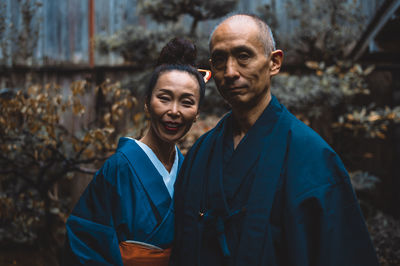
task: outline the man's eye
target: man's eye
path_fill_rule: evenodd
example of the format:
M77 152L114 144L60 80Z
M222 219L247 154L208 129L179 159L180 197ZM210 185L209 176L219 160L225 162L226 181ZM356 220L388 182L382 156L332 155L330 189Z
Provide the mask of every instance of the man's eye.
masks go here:
M212 58L212 65L213 63L214 67L218 67L217 68L222 66L224 63L225 62L225 58L222 56L216 56Z
M242 60L246 60L250 58L250 55L246 53L241 53L238 55L238 59L244 61Z

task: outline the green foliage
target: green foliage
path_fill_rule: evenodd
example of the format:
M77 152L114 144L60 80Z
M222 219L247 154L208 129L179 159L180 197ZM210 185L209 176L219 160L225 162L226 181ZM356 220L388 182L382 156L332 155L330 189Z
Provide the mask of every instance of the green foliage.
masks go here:
M26 92L18 91L15 95L2 93L0 99L0 197L0 241L31 243L46 236L39 233L44 232L52 234L51 225L54 220L65 220L67 211L65 198L60 199L57 190L57 184L73 176L75 172L94 174L93 170L86 168L91 164L105 159L107 153L115 149L115 130L118 126L118 122L135 106L137 100L126 90L122 90L118 84L105 83L100 88L110 106L98 123L90 126L83 126L80 131L68 125L66 117L74 117L79 120L83 118L86 109L81 101L91 87L85 80L72 83L70 90L70 97L64 98L60 87L52 85L42 86L31 86Z

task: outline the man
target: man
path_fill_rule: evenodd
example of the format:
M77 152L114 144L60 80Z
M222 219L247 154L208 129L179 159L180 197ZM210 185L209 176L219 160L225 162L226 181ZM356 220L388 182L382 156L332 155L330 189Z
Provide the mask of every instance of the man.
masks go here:
M171 265L247 265L333 265L338 266L379 265L347 173L338 156L318 134L298 120L285 109L270 92L270 79L280 71L284 52L275 49L272 35L268 26L257 17L250 15L234 15L220 23L210 37L210 47L212 72L219 91L231 106L232 112L226 115L215 128L203 135L190 150L183 165L175 188L176 236Z

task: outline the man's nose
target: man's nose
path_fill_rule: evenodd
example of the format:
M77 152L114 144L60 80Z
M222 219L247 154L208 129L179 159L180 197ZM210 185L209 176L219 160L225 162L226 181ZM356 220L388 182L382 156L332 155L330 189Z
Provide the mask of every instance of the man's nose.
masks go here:
M239 73L238 73L236 61L232 58L230 57L227 59L225 71L224 73L224 77L228 79L235 79L239 77Z

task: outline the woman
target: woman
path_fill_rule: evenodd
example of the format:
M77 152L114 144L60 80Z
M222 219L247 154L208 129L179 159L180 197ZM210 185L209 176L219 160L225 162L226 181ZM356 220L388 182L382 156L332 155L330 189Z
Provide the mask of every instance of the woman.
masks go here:
M116 153L110 157L96 174L76 205L67 222L67 236L64 260L65 265L167 265L174 232L172 204L173 186L183 158L175 143L186 134L198 115L199 106L204 96L205 83L202 76L193 66L196 55L196 47L187 40L174 38L164 47L158 61L159 66L154 70L148 86L145 104L145 110L151 119L147 133L139 140L128 138L120 138Z

